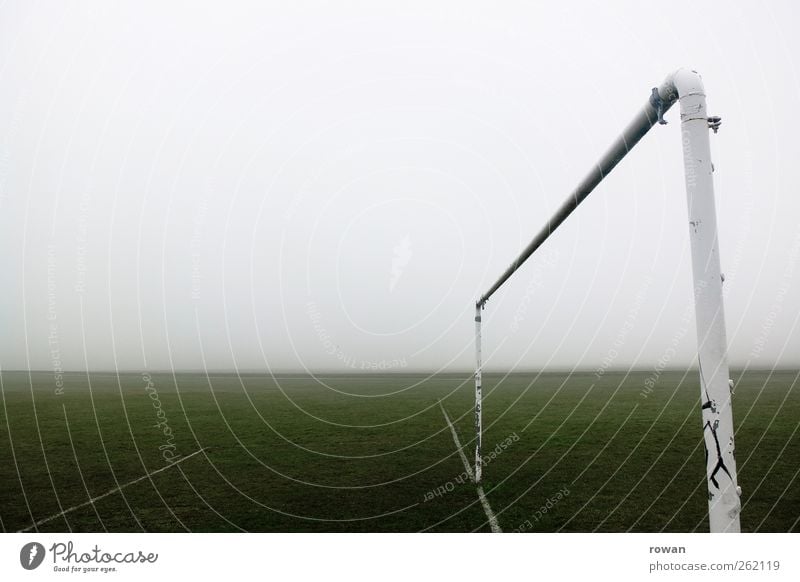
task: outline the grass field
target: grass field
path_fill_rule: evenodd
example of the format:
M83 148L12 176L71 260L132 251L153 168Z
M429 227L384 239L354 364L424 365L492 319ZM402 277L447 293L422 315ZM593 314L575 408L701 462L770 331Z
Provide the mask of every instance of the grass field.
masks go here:
M472 460L472 378L467 375L393 375L327 376L319 380L303 376L169 374L66 374L60 390L49 373L3 372L0 423L0 521L3 530L78 531L489 531L488 519L472 485L463 478L464 467L438 401L453 421L468 458ZM707 531L704 462L696 371L663 373L651 394L642 393L648 373L560 374L485 375L484 452L499 451L483 470L485 495L504 531ZM746 531L800 531L800 395L796 371L738 373L734 407L740 484L743 490L742 528Z

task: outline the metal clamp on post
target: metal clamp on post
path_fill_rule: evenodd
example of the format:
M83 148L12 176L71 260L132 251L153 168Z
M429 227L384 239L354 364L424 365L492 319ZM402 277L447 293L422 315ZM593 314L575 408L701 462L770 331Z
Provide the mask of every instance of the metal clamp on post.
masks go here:
M653 87L650 98L650 102L653 107L656 111L658 123L662 125L668 124L664 117L664 103L660 95L657 87Z

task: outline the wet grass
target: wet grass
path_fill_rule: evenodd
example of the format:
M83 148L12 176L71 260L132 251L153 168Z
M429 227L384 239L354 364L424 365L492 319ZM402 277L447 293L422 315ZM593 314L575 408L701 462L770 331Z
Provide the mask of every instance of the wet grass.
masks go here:
M461 478L464 468L438 404L440 399L454 422L468 458L472 459L472 379L467 375L437 375L287 376L174 374L66 374L62 390L57 390L51 373L3 372L0 425L0 525L5 532L29 528L54 531L489 531L487 520L472 485ZM483 472L486 495L505 531L705 531L707 507L697 373L664 372L651 394L643 392L647 372L594 374L486 375L484 454L496 453ZM738 375L734 407L740 484L743 490L742 526L745 531L798 531L800 514L800 392L795 371L754 372Z

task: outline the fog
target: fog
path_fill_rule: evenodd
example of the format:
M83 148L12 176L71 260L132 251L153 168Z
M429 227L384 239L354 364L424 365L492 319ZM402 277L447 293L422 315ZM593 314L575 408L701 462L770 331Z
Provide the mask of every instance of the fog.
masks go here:
M582 3L450 3L271 3L272 7L238 4L4 3L0 9L0 206L3 330L0 357L1 369L165 369L467 371L473 364L473 302L493 283L672 69L688 65L704 75L710 113L723 118L712 144L731 364L738 367L800 366L800 166L798 162L800 74L797 3ZM484 354L488 370L640 368L691 366L696 348L687 220L678 114L674 107L665 126L656 126L533 258L490 301L484 314Z

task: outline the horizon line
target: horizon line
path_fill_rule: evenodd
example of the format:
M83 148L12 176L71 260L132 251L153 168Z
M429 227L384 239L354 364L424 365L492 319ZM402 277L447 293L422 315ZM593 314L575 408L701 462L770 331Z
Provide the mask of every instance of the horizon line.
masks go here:
M474 369L434 370L422 368L414 368L377 370L307 369L274 369L270 370L250 368L192 368L112 369L100 368L87 370L83 369L57 370L33 368L29 369L19 368L0 369L0 374L7 373L83 374L136 374L159 373L190 374L247 374L278 375L282 374L311 376L324 374L333 375L374 375L378 374L389 375L416 374L474 374ZM511 370L485 369L481 371L486 374L577 373L597 373L599 368L516 368ZM730 366L730 370L738 372L747 371L753 372L800 371L800 366L748 367ZM630 368L604 368L600 376L610 373L637 372L653 372L655 367L632 367ZM696 371L698 367L695 365L686 367L679 366L662 368L658 373Z

